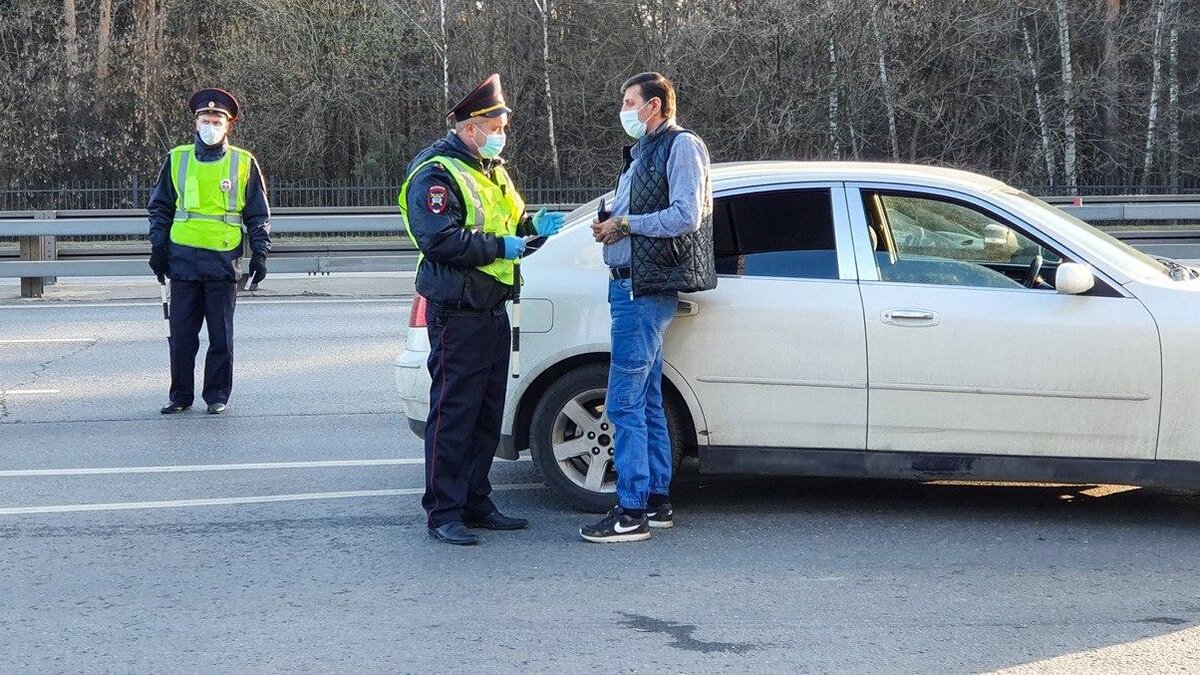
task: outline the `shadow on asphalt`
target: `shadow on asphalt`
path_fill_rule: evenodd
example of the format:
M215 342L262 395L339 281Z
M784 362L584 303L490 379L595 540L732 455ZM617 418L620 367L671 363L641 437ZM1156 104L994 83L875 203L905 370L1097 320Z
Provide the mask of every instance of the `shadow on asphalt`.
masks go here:
M935 482L863 479L723 476L705 476L685 468L673 487L673 503L694 513L755 512L765 515L797 512L826 513L885 510L892 512L961 518L973 516L985 518L1017 512L1041 520L1068 519L1075 523L1082 519L1100 524L1136 522L1195 526L1200 531L1200 492L1094 484L1081 485L947 481Z

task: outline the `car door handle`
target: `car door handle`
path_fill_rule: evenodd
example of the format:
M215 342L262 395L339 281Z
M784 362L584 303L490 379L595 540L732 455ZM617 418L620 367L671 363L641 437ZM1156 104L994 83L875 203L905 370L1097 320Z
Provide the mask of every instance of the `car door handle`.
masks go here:
M675 316L694 316L698 314L699 308L698 304L694 302L685 300L679 300L676 307Z
M883 322L891 325L904 326L929 326L936 325L940 322L936 313L928 310L912 309L890 309L883 312L881 318Z

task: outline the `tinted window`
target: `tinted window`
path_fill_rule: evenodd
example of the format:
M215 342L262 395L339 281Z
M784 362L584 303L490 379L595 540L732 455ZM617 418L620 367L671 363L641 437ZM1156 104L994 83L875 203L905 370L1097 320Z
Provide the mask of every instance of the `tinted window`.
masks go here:
M714 206L714 242L718 273L732 275L832 279L838 278L838 271L830 193L828 189L815 189L754 193L719 199Z

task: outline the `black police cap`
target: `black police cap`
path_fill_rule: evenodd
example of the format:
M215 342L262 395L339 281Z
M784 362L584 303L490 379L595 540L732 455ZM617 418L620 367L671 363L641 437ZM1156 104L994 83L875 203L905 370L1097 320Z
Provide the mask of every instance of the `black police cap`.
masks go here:
M513 112L505 105L499 74L492 74L458 103L447 113L447 117L453 117L457 123L475 117L495 117Z
M240 108L238 101L227 91L217 88L207 88L195 92L189 101L189 106L195 115L206 113L223 114L232 120L237 119Z

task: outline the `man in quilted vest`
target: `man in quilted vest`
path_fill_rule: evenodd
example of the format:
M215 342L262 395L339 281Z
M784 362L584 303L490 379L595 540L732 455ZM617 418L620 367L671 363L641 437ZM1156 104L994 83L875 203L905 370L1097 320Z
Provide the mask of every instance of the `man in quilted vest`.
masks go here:
M207 324L209 346L205 361L202 395L210 415L224 413L231 395L233 375L233 321L237 282L241 274L241 258L248 249L251 254L248 270L255 285L265 277L267 254L270 250L269 211L265 187L257 160L247 151L229 144L228 137L241 108L235 98L223 89L202 89L193 95L188 104L196 122L192 142L173 148L166 158L148 205L151 252L149 265L162 283L167 276L171 279L170 338L171 381L168 404L161 409L162 414L177 414L190 409L194 398L194 371L201 324Z
M603 257L609 268L612 357L606 399L606 413L616 429L614 461L616 469L618 505L605 518L579 530L584 540L605 543L648 540L652 529L673 526L673 512L668 496L674 462L663 402L662 381L664 337L677 308L678 294L713 289L716 283L712 241L712 198L709 155L704 142L695 134L675 124L676 98L672 83L659 73L643 73L628 80L622 88L621 126L637 142L626 151L610 213L599 213L592 226L595 240L604 245Z

